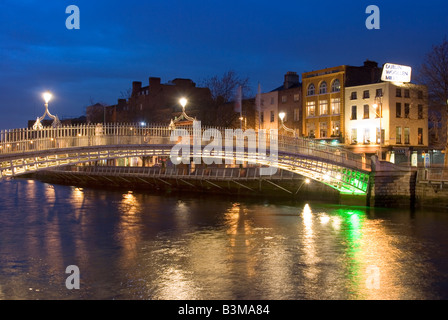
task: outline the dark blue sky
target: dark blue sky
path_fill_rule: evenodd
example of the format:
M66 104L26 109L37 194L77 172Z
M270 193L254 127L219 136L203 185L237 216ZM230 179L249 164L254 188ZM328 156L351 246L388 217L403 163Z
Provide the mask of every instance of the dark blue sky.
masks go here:
M114 104L123 92L131 87L131 81L141 81L146 85L150 76L162 77L162 83L177 78L191 78L198 84L204 78L233 69L242 77L249 77L255 93L257 82L261 83L262 91L269 91L282 84L284 74L288 71L304 72L339 65L361 65L366 58L380 63L393 62L418 67L424 56L434 44L439 44L448 33L448 5L445 0L410 1L350 0L331 1L197 0L182 1L168 0L151 1L83 0L0 0L0 129L26 126L27 120L42 116L44 109L41 93L49 89L54 95L49 110L61 118L82 116L91 100ZM69 30L65 28L66 6L76 4L81 12L81 30ZM366 30L366 7L372 4L379 6L381 13L381 30Z

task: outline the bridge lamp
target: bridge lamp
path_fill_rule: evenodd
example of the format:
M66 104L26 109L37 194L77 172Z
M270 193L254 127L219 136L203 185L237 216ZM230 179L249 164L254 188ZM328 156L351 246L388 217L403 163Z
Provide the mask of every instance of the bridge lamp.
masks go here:
M179 101L179 102L181 105L183 109L184 111L185 109L186 104L187 106L188 100L186 98L181 98Z
M145 122L141 122L140 124L142 127L146 126L146 123Z
M306 180L305 178L305 183L308 184L311 182L309 178L307 178Z
M285 112L280 112L279 115L280 120L281 118L282 124L286 115Z
M52 98L52 94L50 92L46 92L44 93L43 94L43 98L46 104L50 103L49 102Z

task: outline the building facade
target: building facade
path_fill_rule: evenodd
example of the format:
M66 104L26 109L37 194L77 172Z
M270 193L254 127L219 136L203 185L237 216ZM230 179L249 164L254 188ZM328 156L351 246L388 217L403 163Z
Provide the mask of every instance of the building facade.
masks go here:
M90 122L107 122L133 122L156 123L170 123L170 120L181 114L182 108L179 102L180 98L186 98L188 102L186 107L186 111L189 116L201 118L213 104L211 93L209 89L197 87L195 83L189 79L175 79L166 83L161 83L161 78L150 77L148 86L142 86L142 82L136 81L132 82L132 91L129 99L119 99L116 105L106 107L95 105L88 107L87 114L94 115L89 117Z
M342 143L346 134L345 121L344 122L345 88L349 86L366 84L378 82L380 79L382 70L376 62L366 60L362 67L356 67L344 65L305 73L302 74L302 89L303 93L302 104L302 135L306 137L324 140L333 140Z
M345 90L345 121L344 125L346 129L345 142L346 146L356 152L368 155L381 154L381 159L396 163L405 162L410 162L412 153L422 154L428 151L428 98L426 86L411 84L398 84L390 82L382 82L374 84L348 87Z
M265 130L278 129L280 134L282 134L281 121L279 118L279 113L285 113L284 124L287 128L294 130L299 136L302 126L302 85L299 80L299 75L295 72L289 72L285 73L283 85L275 89L270 92L261 94L261 108L259 117L260 119L260 128Z

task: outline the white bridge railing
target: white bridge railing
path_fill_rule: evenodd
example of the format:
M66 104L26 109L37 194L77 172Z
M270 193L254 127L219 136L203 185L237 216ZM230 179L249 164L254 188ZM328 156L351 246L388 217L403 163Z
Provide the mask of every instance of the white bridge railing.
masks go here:
M0 157L18 155L24 155L28 153L49 151L59 149L82 147L130 145L143 145L147 144L156 145L173 145L177 143L169 141L172 131L167 125L148 125L142 126L138 124L90 124L86 125L61 126L56 128L49 127L38 130L34 130L30 128L5 130L0 131ZM324 144L311 139L279 135L275 141L278 145L278 153L289 153L293 155L300 155L334 163L364 171L370 171L370 159L366 159L341 147ZM219 129L224 139L227 128L212 128L201 126L201 134L208 129ZM265 133L266 149L269 153L270 133ZM199 133L193 131L193 127L180 127L187 130L191 136ZM210 142L203 142L203 146ZM258 132L255 133L258 140Z

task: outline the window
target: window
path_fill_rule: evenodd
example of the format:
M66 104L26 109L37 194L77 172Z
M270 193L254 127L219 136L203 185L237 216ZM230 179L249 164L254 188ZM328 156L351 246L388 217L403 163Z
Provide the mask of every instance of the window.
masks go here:
M352 92L351 95L351 100L357 100L357 92Z
M306 131L308 135L309 138L315 138L315 124L313 123L307 123L306 126Z
M410 129L409 127L405 127L404 130L404 144L410 144Z
M260 121L263 125L264 121L264 113L262 110L260 113Z
M396 118L401 118L401 103L396 103Z
M356 129L351 129L351 144L356 144L358 143L357 138L357 129L355 128Z
M370 108L369 105L364 105L364 115L363 119L368 119L370 118L369 111Z
M327 123L325 122L320 122L320 138L326 138L327 136Z
M339 136L340 134L340 121L333 121L332 124L332 135L335 136Z
M376 89L376 97L382 97L383 96L383 92L381 88L380 89Z
M271 123L275 121L275 118L274 111L271 111L270 114L270 121Z
M327 92L327 83L324 81L323 81L320 86L319 89L319 94L326 94Z
M320 100L319 103L319 109L320 115L327 115L328 113L328 100Z
M365 90L363 93L363 99L369 99L370 98L370 94L369 90Z
M337 79L333 81L332 86L332 92L340 92L341 87L340 83L341 82Z
M334 115L340 114L340 98L333 98L335 99L331 99L331 104L332 114L336 114Z
M410 105L411 104L405 103L404 108L404 118L409 118L410 109Z
M396 144L401 144L402 142L402 128L400 127L396 127Z
M310 101L308 102L307 103L307 110L306 110L308 118L309 117L314 117L315 115L315 108L316 104L315 101Z
M287 96L282 96L282 103L286 103L287 101Z
M423 128L418 128L418 144L423 144Z
M357 107L355 104L353 107L352 105L351 114L351 120L356 120L357 118Z
M299 108L295 108L294 111L294 121L300 121L300 110Z
M419 104L421 105L418 105L418 119L423 119L423 105Z
M300 94L295 94L294 97L294 102L298 102L300 99Z
M380 134L381 134L380 128L377 127L376 130L376 142L377 144L381 144L381 140L382 142L381 138Z
M316 95L315 94L315 88L314 84L311 83L308 87L307 91L307 95L310 96Z
M274 102L274 97L271 97L271 105L274 105L275 101Z
M418 93L418 99L423 99L423 91L419 90Z
M404 97L406 98L410 98L410 90L409 89L405 89L404 92Z
M363 144L370 144L370 130L369 128L365 128L364 131L363 140Z
M402 92L401 88L396 88L396 97L402 97Z

